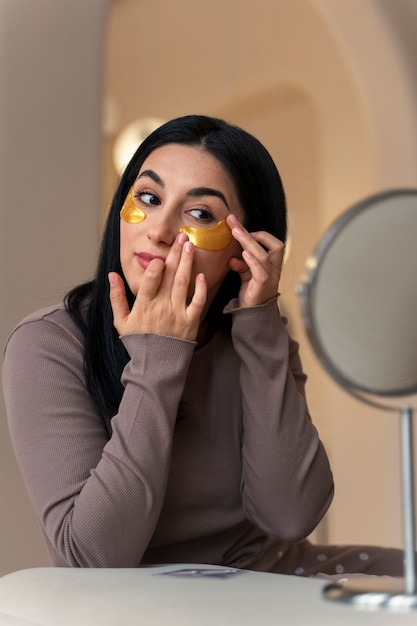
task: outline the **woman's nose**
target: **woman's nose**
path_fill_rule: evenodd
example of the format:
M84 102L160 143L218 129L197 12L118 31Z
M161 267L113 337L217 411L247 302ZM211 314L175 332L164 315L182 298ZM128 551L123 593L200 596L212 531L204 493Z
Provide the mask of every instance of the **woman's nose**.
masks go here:
M173 215L168 214L162 211L157 214L147 216L148 228L147 236L152 242L160 244L172 245L179 231L180 225L177 218Z

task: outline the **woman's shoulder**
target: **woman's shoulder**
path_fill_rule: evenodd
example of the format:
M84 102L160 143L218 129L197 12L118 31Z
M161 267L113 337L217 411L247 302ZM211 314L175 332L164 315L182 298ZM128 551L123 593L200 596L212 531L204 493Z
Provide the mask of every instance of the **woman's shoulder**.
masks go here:
M40 339L46 336L58 335L64 335L73 340L79 342L83 342L83 337L82 332L75 322L66 308L64 303L63 302L34 311L24 317L15 327L11 332L7 344L11 339L17 335L25 335L25 337L32 335Z

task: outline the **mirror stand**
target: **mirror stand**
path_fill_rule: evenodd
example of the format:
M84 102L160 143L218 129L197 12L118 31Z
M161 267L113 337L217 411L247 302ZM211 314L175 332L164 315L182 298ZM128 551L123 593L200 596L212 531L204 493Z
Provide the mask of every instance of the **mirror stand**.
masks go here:
M417 609L415 524L412 420L417 391L417 327L415 320L417 305L417 282L415 278L417 251L415 236L417 229L417 189L396 189L375 194L361 201L343 213L330 227L320 241L312 257L307 261L306 274L298 289L305 327L315 353L328 373L341 388L368 405L401 415L401 444L402 506L404 541L404 577L374 576L356 577L325 586L324 593L327 599L345 602L361 608L404 611Z
M324 589L323 593L326 599L347 603L365 609L389 609L399 611L405 611L417 608L415 533L414 480L413 455L413 411L411 407L403 407L400 414L401 424L401 443L403 514L403 525L405 554L404 565L404 578L372 577L364 579L357 578L327 585Z

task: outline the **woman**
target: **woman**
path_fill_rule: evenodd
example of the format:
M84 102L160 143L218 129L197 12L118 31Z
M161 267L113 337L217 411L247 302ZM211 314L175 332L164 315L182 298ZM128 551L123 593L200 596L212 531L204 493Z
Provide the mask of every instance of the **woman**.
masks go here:
M203 116L187 116L164 124L141 144L122 177L111 206L95 279L70 291L64 304L34 313L19 324L9 339L3 367L4 387L12 440L27 488L42 525L55 566L126 567L173 562L207 563L286 573L336 572L334 560L324 565L323 551L304 540L324 515L333 497L333 483L327 456L309 416L304 395L304 379L295 342L289 338L276 303L286 232L286 207L280 177L267 150L248 133L223 121Z

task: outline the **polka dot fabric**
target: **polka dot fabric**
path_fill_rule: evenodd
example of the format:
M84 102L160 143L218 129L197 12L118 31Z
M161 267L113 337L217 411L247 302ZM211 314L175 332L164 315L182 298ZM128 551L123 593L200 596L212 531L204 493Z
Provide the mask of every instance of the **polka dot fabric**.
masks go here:
M403 550L399 549L370 546L316 545L307 540L290 544L285 544L270 536L260 547L256 560L248 569L307 577L315 576L337 580L358 575L367 575L400 577L404 575L404 555Z

